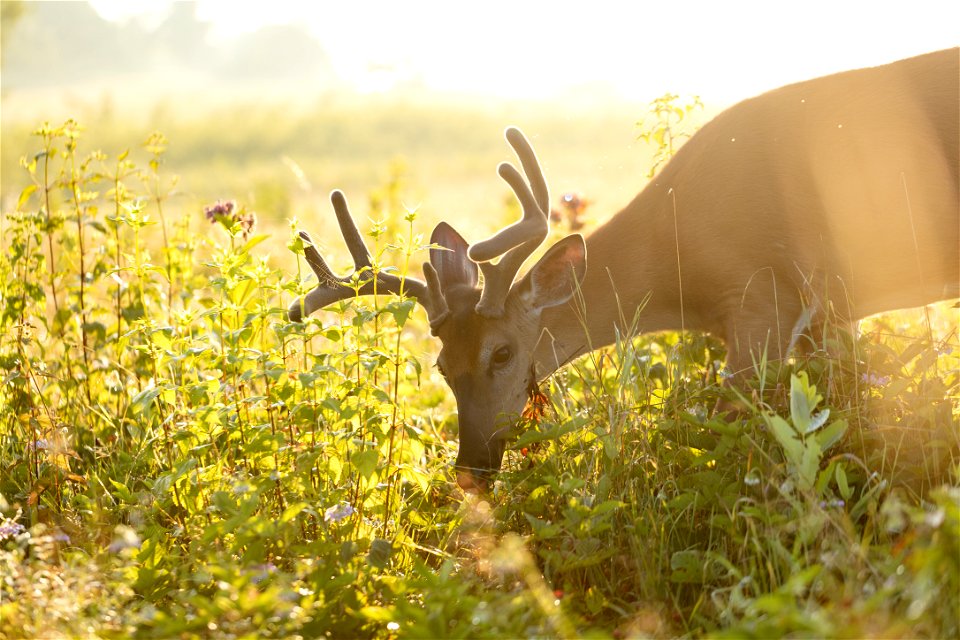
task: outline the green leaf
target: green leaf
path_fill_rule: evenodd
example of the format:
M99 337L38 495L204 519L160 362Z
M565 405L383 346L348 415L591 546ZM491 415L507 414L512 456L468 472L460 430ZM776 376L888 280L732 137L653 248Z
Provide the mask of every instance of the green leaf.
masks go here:
M848 426L846 420L841 419L835 421L814 436L821 450L825 452L840 440L846 432Z
M813 433L822 427L826 422L830 414L830 408L826 408L813 414L807 427L803 433L804 435Z
M835 471L838 463L835 459L824 469L819 472L817 476L817 480L814 489L817 495L822 495L831 481L835 476Z
M608 500L592 507L591 514L595 517L614 512L626 506L626 503L618 500Z
M281 515L279 519L279 523L282 524L286 523L294 519L300 512L309 507L308 503L304 502L298 502L286 508Z
M361 615L370 620L377 622L391 622L394 618L394 611L386 607L374 606L365 606L360 609Z
M406 322L415 306L415 299L406 299L401 301L393 301L386 305L383 309L393 316L398 328L403 328Z
M35 192L37 188L37 184L32 184L24 188L20 195L17 205L17 210L20 210L23 206L29 199L31 195Z
M152 406L153 402L161 392L160 387L149 387L138 393L131 399L131 408L138 414L144 414L151 417L153 408Z
M836 466L835 474L837 485L841 495L845 501L850 499L853 492L848 483L846 474L842 462Z
M259 234L253 236L243 245L239 251L241 253L247 253L254 247L267 240L270 236L269 234Z
M798 465L803 454L803 444L799 439L794 429L782 417L775 415L764 415L764 418L777 441L781 446L788 461L795 465Z
M172 346L172 329L169 327L163 327L149 333L151 342L160 348L169 351Z
M792 421L798 433L804 434L811 431L813 411L822 398L817 392L815 386L809 384L806 371L802 371L791 376L790 408Z
M822 452L819 445L814 438L805 441L805 444L798 469L798 486L803 490L807 491L811 490L814 486L822 457Z
M530 429L525 432L512 444L510 448L515 450L533 443L556 439L566 434L581 428L589 419L584 416L578 416L560 425L556 425L549 429L542 431L538 429Z
M137 500L136 498L125 485L110 478L110 482L116 490L115 495L121 499L124 503L131 504L136 504Z
M99 221L95 219L85 221L85 226L89 226L102 233L107 233L106 227Z
M379 459L379 455L377 450L355 451L351 457L351 462L364 479L370 479L373 475L376 469Z
M704 563L702 555L698 550L685 550L676 552L671 557L671 581L679 583L702 583L704 575Z
M412 356L408 356L405 361L407 365L411 366L415 372L418 377L422 374L422 366L418 359Z
M327 465L327 469L334 483L339 483L342 476L343 465L341 459L338 455L328 455L326 457Z
M372 566L383 569L387 566L393 551L392 543L388 540L378 538L373 540L367 555L367 560Z
M539 519L526 512L524 515L534 533L535 538L543 540L553 538L561 532L561 526L549 523L543 520Z
M291 239L287 244L287 248L291 251L297 254L303 255L304 251L305 243L298 233L293 235Z

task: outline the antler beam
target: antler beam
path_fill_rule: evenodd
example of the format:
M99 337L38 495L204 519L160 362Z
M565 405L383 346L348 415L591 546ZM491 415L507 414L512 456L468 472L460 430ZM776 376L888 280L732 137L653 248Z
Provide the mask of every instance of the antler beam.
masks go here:
M351 215L343 192L336 190L331 193L331 199L343 237L354 261L355 269L351 275L339 277L334 274L316 248L307 232L301 230L299 234L306 244L304 251L306 260L318 278L318 286L301 298L297 299L288 309L288 316L291 321L298 322L315 311L335 302L359 295L371 295L376 293L401 295L401 293L414 297L427 308L428 314L434 315L433 308L438 307L440 303L433 303L431 299L440 295L431 296L430 289L426 283L414 278L401 278L392 274L381 272L374 279L370 254ZM363 278L365 270L367 279L359 287L355 287L354 273Z
M513 189L522 207L523 213L521 220L503 229L490 238L472 245L468 252L470 258L479 264L484 280L481 297L476 306L476 313L488 317L498 317L503 314L506 298L514 279L525 260L535 251L548 235L549 227L549 197L545 179L535 154L530 144L518 129L511 127L506 130L505 136L519 158L529 184L511 163L502 163L498 168L498 173ZM491 262L498 256L502 256L497 263Z

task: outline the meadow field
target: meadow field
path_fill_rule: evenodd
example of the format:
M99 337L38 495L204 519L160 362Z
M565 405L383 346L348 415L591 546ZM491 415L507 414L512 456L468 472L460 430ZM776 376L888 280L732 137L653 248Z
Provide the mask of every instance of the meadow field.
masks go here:
M285 307L314 283L293 228L307 228L342 273L349 265L326 194L343 188L375 254L377 269L390 266L419 277L429 230L446 219L474 239L514 218L517 206L493 169L510 155L501 135L505 124L521 125L536 147L558 209L561 195L573 191L588 199L584 232L628 202L646 181L655 149L636 141L645 106L594 111L505 104L464 106L335 101L298 104L222 105L201 112L176 104L134 117L110 102L81 106L54 123L33 122L26 103L3 121L0 278L0 637L215 638L817 637L960 638L960 342L955 302L867 319L855 337L836 329L813 354L778 363L761 361L748 390L723 384L723 344L701 333L628 336L563 368L541 387L546 399L526 413L491 493L465 496L452 479L457 437L456 403L434 365L437 347L414 300L349 299L299 325L286 321ZM724 399L749 407L734 420L715 410ZM225 200L237 203L226 216L207 212ZM571 229L568 216L555 225L558 237Z

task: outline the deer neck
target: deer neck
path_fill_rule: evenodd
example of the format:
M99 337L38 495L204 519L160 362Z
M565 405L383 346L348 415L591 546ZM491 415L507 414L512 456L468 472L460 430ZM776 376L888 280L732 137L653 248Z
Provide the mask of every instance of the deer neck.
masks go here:
M541 336L534 354L538 378L543 379L577 356L614 343L617 338L648 332L696 327L695 309L682 309L676 256L675 233L669 189L654 181L627 207L586 238L587 270L578 292L570 302L544 310L541 319Z

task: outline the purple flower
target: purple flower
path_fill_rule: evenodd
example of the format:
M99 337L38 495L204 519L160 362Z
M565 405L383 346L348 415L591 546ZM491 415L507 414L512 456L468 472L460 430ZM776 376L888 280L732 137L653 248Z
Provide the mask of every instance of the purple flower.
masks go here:
M29 442L26 446L27 450L45 450L50 448L50 442L46 439L39 439L35 441Z
M583 227L583 223L580 217L591 201L577 193L566 193L561 198L560 203L563 211L551 210L551 220L555 222L561 222L565 219L572 231L576 231Z
M265 580L273 573L277 570L277 566L270 562L251 566L248 571L253 574L251 578L254 584L259 584Z
M228 230L234 230L237 224L239 229L245 240L249 235L256 224L256 214L253 212L247 212L243 207L239 207L234 201L218 201L215 204L205 207L204 212L207 219L213 224L219 222L225 226Z
M233 217L233 212L236 207L235 201L218 201L213 205L209 206L204 209L204 212L208 220L212 223L217 222L218 216L221 216L229 219Z
M327 509L324 514L324 520L327 522L337 522L346 518L355 513L355 509L348 503L342 503Z
M239 221L242 232L245 238L251 233L257 221L255 212L243 212L239 217Z
M889 384L891 380L891 376L884 376L873 373L865 373L861 375L861 380L863 383L875 386L885 386Z
M0 522L0 541L6 540L8 538L22 534L26 530L24 526L12 520L4 519Z

